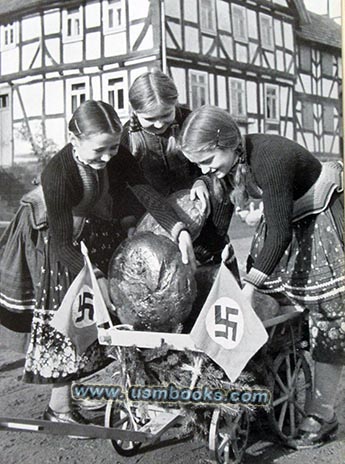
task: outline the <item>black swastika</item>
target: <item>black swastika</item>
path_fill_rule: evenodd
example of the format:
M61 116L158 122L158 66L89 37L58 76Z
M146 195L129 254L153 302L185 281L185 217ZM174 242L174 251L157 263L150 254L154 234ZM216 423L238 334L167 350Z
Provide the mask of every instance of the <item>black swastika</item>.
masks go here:
M228 339L229 330L232 329L232 341L236 342L237 328L238 325L236 321L229 320L229 316L232 315L238 316L239 310L235 308L227 307L225 308L226 312L226 317L224 318L221 317L221 305L215 305L215 322L217 325L222 324L224 325L224 331L215 330L215 337L223 337Z
M93 296L92 294L88 292L84 292L82 296L80 294L79 297L79 302L78 313L81 314L77 317L75 322L80 322L86 319L85 314L86 311L88 311L88 320L93 320L94 309L93 306L92 299L93 301ZM91 300L91 302L86 302L87 298Z

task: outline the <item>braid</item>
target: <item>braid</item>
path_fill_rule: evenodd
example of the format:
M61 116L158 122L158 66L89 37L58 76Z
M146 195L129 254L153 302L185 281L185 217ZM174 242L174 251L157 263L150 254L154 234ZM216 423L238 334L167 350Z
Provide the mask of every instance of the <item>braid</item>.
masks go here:
M233 204L243 209L247 206L249 200L249 196L247 188L247 184L249 171L249 167L247 161L247 157L245 147L245 139L242 137L240 142L235 151L235 154L238 156L239 162L234 175L230 179L231 184L232 182L233 189L230 195L230 198Z
M129 136L129 142L130 150L133 156L139 161L145 156L147 152L147 148L144 136L142 132L142 128L138 119L135 113L132 113L130 118L128 134Z

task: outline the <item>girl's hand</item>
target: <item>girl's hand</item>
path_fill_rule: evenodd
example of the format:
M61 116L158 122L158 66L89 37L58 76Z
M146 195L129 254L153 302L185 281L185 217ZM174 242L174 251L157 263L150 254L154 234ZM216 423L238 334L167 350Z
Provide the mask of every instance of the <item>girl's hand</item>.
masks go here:
M199 180L195 181L191 189L190 194L190 198L193 202L195 199L199 199L201 203L201 205L207 216L210 214L211 207L210 205L209 192L206 185L202 180L198 179Z
M196 269L196 260L193 247L192 241L190 235L186 230L182 230L179 235L178 238L178 244L182 257L182 262L185 264L191 263L190 264L194 272Z
M255 286L250 283L246 283L243 289L242 288L242 293L243 297L247 300L249 304L253 307L254 300L254 296Z

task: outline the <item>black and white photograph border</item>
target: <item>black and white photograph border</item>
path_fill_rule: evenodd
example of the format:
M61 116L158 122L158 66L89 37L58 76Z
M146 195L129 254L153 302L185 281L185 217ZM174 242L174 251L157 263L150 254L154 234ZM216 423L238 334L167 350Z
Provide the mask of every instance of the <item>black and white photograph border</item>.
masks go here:
M322 162L343 160L343 111L342 81L343 75L341 23L345 8L339 0L0 0L0 236L12 221L25 194L41 184L41 173L51 159L70 139L68 123L77 108L87 100L102 100L114 108L123 125L131 116L130 89L134 81L145 72L157 69L171 77L177 88L179 104L193 110L205 105L218 106L231 114L243 136L258 133L283 136L298 143ZM336 438L317 448L298 450L283 446L279 423L263 409L229 424L221 408L210 414L209 434L202 438L194 435L194 428L184 430L177 417L166 418L166 432L156 442L140 445L134 440L99 438L88 440L76 440L73 426L65 433L36 433L42 425L32 425L29 420L40 421L51 394L51 386L22 382L28 338L26 334L10 331L0 325L0 462L8 464L85 463L119 464L212 463L262 463L293 464L308 462L343 464L345 460L345 374L344 369L336 393L336 414L339 425ZM254 198L243 208L236 208L228 231L235 253L241 278L245 277L247 260L255 232L263 211L263 202ZM97 425L112 427L112 408L103 401L75 401L83 415ZM115 369L112 364L80 381L94 385L110 384ZM120 428L146 426L135 418L136 411L119 406ZM270 367L270 382L281 381L279 368L288 361L281 350ZM303 349L303 359L297 361L310 387L313 363L310 353ZM227 437L231 455L219 451L219 441ZM19 430L5 418L17 418L22 426ZM275 332L268 322L267 333ZM260 301L268 305L265 294Z

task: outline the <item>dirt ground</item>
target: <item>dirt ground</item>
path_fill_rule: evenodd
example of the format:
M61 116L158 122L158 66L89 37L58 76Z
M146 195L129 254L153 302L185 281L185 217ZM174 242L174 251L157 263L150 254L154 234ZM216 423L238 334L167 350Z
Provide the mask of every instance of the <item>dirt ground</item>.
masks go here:
M29 432L5 431L0 431L0 464L53 464L57 463L66 464L81 464L85 463L106 464L167 464L172 462L176 464L193 463L203 464L210 463L207 443L189 439L177 441L169 440L142 450L135 457L125 458L118 455L107 440L77 440L66 437L41 434ZM344 371L343 380L337 396L337 414L340 425L337 440L315 450L295 451L284 448L281 444L274 443L272 434L260 432L260 425L254 423L251 438L251 444L246 453L243 464L267 464L271 463L282 464L316 463L321 464L345 464L345 373ZM21 378L24 360L24 355L5 349L0 337L0 416L6 416L22 418L41 418L43 412L49 399L50 387L26 384L22 383ZM237 239L235 245L239 255L244 255L248 247L248 239ZM240 266L243 267L244 263L240 261Z

